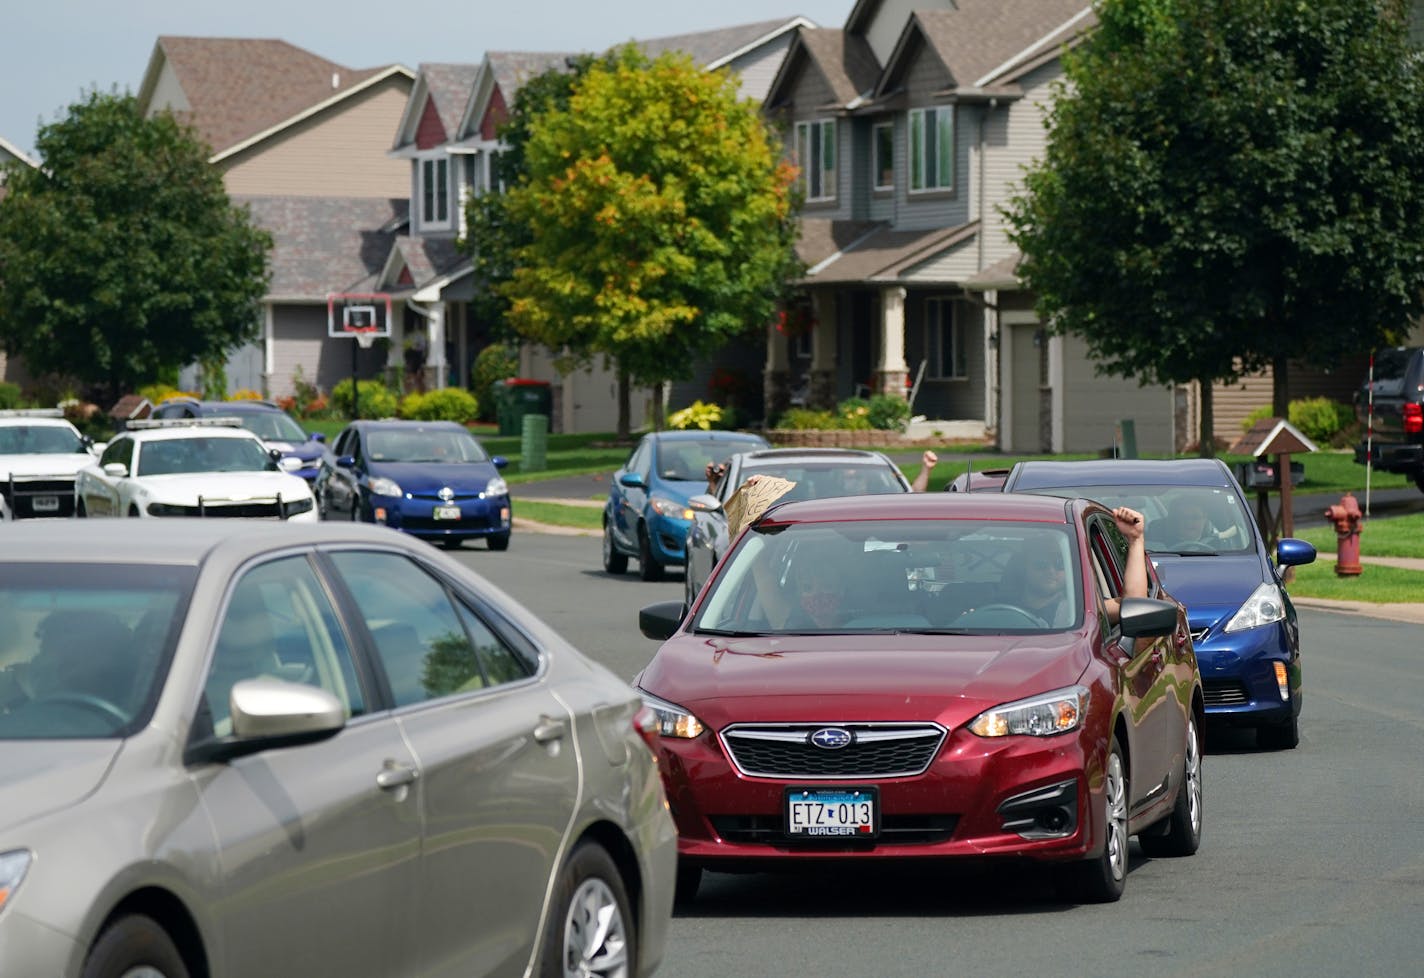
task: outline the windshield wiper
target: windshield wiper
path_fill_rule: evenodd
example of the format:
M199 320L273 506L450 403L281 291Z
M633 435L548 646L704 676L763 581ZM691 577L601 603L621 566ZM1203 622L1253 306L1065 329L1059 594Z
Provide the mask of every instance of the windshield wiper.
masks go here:
M692 634L705 635L712 635L726 637L765 637L768 633L760 631L749 631L730 629L704 628L695 628Z

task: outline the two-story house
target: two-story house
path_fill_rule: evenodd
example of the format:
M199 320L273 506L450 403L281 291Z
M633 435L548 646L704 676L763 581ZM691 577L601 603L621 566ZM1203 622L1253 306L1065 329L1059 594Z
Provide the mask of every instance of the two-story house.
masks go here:
M810 303L809 329L791 333L769 327L765 373L769 414L785 406L799 388L811 405L828 406L854 393L909 392L913 412L946 437L995 437L1006 452L1096 450L1112 444L1120 418L1133 418L1142 451L1166 451L1183 441L1185 393L1096 376L1078 340L1047 335L1014 272L1017 259L999 212L1047 141L1042 122L1067 47L1081 42L1096 22L1087 0L858 0L842 29L803 30L766 98L766 110L781 126L799 168L803 197L801 255L809 269L801 283Z
M0 199L5 196L5 165L10 164L20 164L34 168L39 164L15 144L0 136ZM13 361L0 350L0 380L23 385L28 382L29 378L18 361Z
M349 339L329 339L327 293L371 291L399 231L406 225L409 195L407 166L386 156L390 135L403 113L415 74L399 64L362 69L349 68L277 39L163 37L157 40L137 94L147 114L169 109L193 125L212 148L211 162L221 170L227 191L236 203L248 205L257 221L273 235L272 278L264 302L260 342L235 354L228 366L228 391L249 387L277 397L292 392L297 373L326 390L358 368L362 377L380 375L388 355L380 349L357 350ZM184 384L196 385L195 371L186 371Z
M397 330L425 333L426 382L433 386L466 383L471 363L489 341L490 327L471 314L473 287L470 262L454 248L464 231L464 199L495 190L493 160L502 149L497 130L508 117L520 86L528 79L567 64L568 52L488 52L479 64L421 64L389 155L408 164L411 207L408 233L395 239L376 286L389 295L404 312L393 316ZM736 72L745 97L760 101L770 85L799 28L813 25L807 18L793 17L636 42L651 58L670 50L685 52L706 69ZM614 374L598 365L565 373L557 369L551 352L526 343L521 351L521 375L553 384L553 427L560 432L611 430L618 420ZM633 424L642 422L643 404L635 402Z

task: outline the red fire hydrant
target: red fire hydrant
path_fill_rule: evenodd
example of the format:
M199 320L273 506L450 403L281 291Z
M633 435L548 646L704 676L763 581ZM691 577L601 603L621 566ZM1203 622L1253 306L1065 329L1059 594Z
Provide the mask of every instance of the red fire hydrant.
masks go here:
M1359 575L1362 569L1359 560L1359 537L1361 530L1362 513L1353 494L1347 492L1338 503L1325 509L1325 517L1333 523L1337 536L1337 560L1335 569L1337 576L1350 576Z

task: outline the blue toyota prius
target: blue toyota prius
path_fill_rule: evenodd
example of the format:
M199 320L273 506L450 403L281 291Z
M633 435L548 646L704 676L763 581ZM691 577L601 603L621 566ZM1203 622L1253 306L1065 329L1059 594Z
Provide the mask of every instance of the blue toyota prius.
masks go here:
M505 551L510 543L512 508L507 484L499 472L508 462L501 456L490 457L465 427L452 421L383 420L353 422L338 435L331 458L324 459L314 489L322 519L343 519L383 524L452 549L469 539L484 539L491 550Z
M1003 491L1091 497L1110 507L1126 505L1145 514L1147 548L1165 586L1186 606L1202 679L1208 721L1255 728L1258 746L1269 749L1293 749L1298 743L1302 693L1300 638L1297 617L1279 568L1313 562L1317 552L1311 544L1290 537L1278 540L1274 563L1238 481L1220 459L1120 460L1024 461L1013 466Z

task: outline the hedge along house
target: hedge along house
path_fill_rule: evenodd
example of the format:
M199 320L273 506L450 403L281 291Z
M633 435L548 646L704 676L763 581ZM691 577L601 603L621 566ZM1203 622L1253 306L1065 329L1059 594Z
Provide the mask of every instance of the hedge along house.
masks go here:
M465 233L463 202L470 196L496 191L494 161L503 148L497 134L524 82L548 70L564 68L572 54L563 52L488 52L478 65L422 64L387 155L408 165L411 212L409 235L396 240L379 277L378 291L387 291L416 316L394 317L407 330L423 329L427 336L426 382L432 386L468 383L471 363L491 341L492 327L472 314L473 285L471 264L454 246ZM652 58L666 51L683 51L705 69L737 72L746 98L762 99L798 29L813 22L797 17L635 42ZM520 376L549 382L553 387L552 428L564 432L608 431L617 426L616 373L599 365L563 372L556 367L554 353L533 344L520 346ZM714 367L728 363L759 371L761 352L744 348L728 351L713 364L706 364L671 397L689 401L704 396ZM631 423L639 427L645 419L645 404L634 398Z
M1184 393L1096 375L1079 342L1047 335L1013 270L1017 260L999 211L1020 184L1022 169L1045 150L1043 119L1065 48L1081 41L1096 23L1089 3L1077 0L857 0L842 30L802 30L767 97L766 110L781 126L799 169L804 198L800 252L808 270L800 284L808 307L802 331L768 330L764 381L771 414L798 400L823 408L856 394L912 392L917 434L994 439L1005 452L1090 451L1113 445L1119 419L1133 418L1139 450L1166 453L1182 443Z
M327 338L327 293L370 291L408 215L408 168L386 156L390 135L406 104L415 74L398 63L364 70L346 67L277 39L162 37L158 38L138 92L139 103L149 115L169 108L194 127L212 148L211 162L222 171L225 186L235 202L248 204L259 223L273 235L272 272L257 343L233 353L227 366L227 391L250 388L272 397L292 394L298 376L327 390L352 374L352 340ZM379 349L359 352L361 377L380 376L389 355ZM200 379L195 368L183 372L182 386L196 388Z

